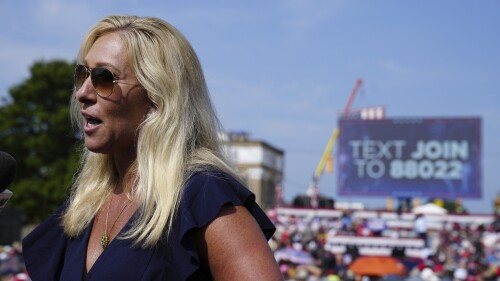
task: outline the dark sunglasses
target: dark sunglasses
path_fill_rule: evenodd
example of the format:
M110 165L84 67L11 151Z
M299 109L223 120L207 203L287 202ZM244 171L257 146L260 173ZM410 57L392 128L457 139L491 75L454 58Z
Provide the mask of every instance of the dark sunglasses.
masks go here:
M113 92L115 82L116 83L126 84L133 85L139 85L139 84L123 82L120 80L115 80L113 73L109 70L102 67L90 68L86 66L77 64L75 68L74 81L75 91L78 91L85 81L90 75L92 84L98 95L105 97L109 97Z

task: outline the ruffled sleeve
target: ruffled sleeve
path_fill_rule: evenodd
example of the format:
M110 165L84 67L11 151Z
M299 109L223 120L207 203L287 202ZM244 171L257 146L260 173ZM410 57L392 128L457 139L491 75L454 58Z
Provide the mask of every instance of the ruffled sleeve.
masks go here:
M202 270L200 266L200 260L196 248L195 238L193 234L193 230L202 228L206 226L217 217L221 209L224 205L229 204L236 206L240 205L245 206L256 220L266 238L270 239L274 233L275 227L263 211L255 201L255 195L237 181L232 177L223 173L209 172L195 174L190 178L184 190L183 197L181 201L176 221L178 224L177 241L174 241L174 262L179 268L180 276L182 280L187 280L189 276L199 274Z
M58 280L64 264L65 253L68 242L62 230L60 218L61 212L68 206L64 204L53 214L38 226L27 236L22 241L25 264L30 276L34 280Z

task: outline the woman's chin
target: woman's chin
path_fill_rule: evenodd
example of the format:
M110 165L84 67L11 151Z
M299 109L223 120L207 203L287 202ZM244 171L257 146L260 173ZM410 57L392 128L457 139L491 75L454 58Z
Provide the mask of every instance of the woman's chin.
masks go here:
M85 142L85 146L87 149L88 150L94 153L107 154L111 153L110 152L110 150L107 146L103 145L97 145L99 144Z

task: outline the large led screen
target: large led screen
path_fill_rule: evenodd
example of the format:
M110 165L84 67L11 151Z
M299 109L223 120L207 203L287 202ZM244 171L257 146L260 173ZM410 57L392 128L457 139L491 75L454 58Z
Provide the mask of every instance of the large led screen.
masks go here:
M337 155L338 167L338 195L388 196L399 197L409 197L418 196L422 197L457 198L481 198L481 118L395 118L378 120L343 119L339 120L339 134Z

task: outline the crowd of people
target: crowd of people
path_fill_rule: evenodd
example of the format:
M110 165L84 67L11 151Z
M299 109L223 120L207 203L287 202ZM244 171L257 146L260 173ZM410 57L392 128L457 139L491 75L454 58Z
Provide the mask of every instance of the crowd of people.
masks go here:
M30 279L27 273L25 268L24 263L21 244L19 242L15 242L11 245L0 245L0 281L29 281Z
M493 223L487 225L478 223L458 223L444 220L441 229L431 229L426 226L425 216L419 215L414 216L413 227L411 237L424 240L421 258L405 257L404 252L395 257L405 265L405 275L400 277L366 276L360 275L350 269L350 265L359 257L359 251L346 250L341 253L333 253L329 248L328 239L336 235L351 236L384 237L397 239L386 222L382 218L379 211L376 216L370 219L356 217L347 212L339 217L318 217L287 215L280 215L272 216L278 230L270 242L274 250L285 280L305 280L309 281L324 280L412 280L435 281L462 280L473 281L500 280L500 216L497 216ZM281 254L288 248L289 256ZM311 256L308 261L304 256Z
M361 276L350 270L350 266L355 259L359 257L359 252L349 250L342 253L335 253L328 247L328 239L336 235L373 237L382 236L390 229L379 213L372 219L363 219L355 217L352 213L346 212L341 217L307 217L291 215L276 215L271 217L277 228L276 232L269 242L274 252L285 280L312 281L359 280L367 281L382 280L461 281L459 280L476 281L500 280L500 214L490 225L478 224L462 224L454 222L443 222L442 229L438 231L430 229L425 225L425 216L416 214L414 224L414 237L426 240L427 255L417 259L413 258L398 257L406 266L405 277L414 279L385 279L381 276ZM0 281L30 281L24 267L21 244L16 242L11 245L0 246Z

